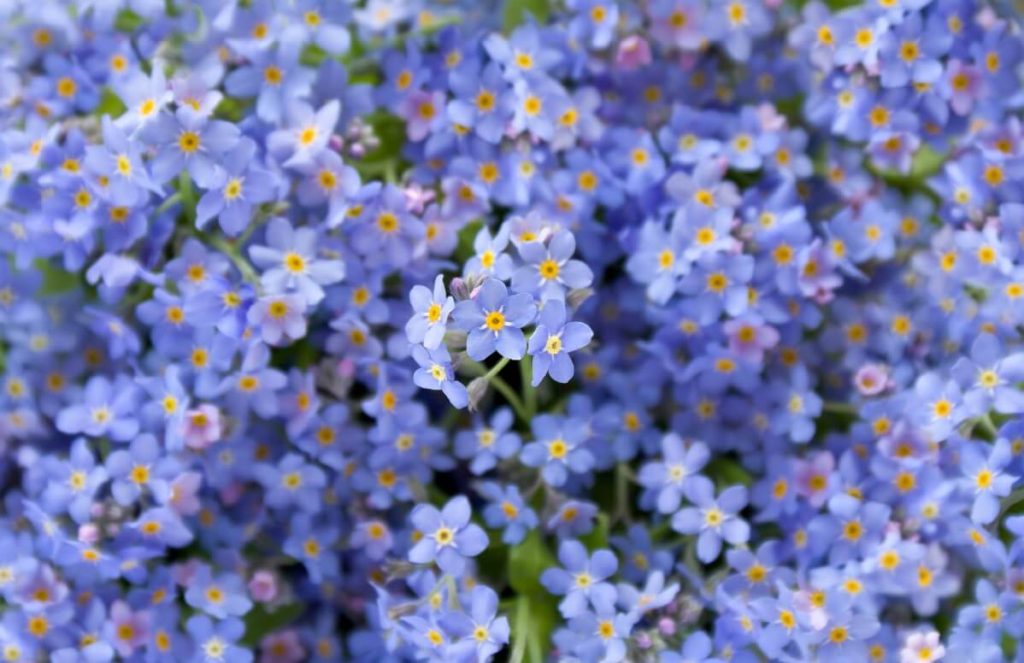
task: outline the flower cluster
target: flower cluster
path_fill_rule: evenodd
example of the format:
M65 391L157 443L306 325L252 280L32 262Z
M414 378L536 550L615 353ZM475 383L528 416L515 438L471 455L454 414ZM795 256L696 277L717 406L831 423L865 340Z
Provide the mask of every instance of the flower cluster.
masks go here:
M569 0L553 3L513 0L6 0L0 7L0 659L15 662L481 661L664 662L1024 660L1024 31L1018 9L1000 0Z

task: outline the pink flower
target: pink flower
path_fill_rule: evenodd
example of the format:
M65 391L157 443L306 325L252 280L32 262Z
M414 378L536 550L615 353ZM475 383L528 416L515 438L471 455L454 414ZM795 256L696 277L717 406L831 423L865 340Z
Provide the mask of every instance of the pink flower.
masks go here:
M100 536L99 528L95 524L87 523L80 526L78 530L78 540L83 543L88 544L94 544L99 540Z
M209 404L204 404L187 412L185 419L185 444L190 448L199 450L207 448L221 438L222 430L220 413L217 407Z
M150 634L150 615L148 611L141 610L135 613L125 602L118 600L112 604L110 615L108 642L112 643L116 651L124 658L129 657L137 647L141 646L149 640Z
M885 390L889 385L888 371L886 366L878 364L866 364L858 369L854 377L854 382L856 387L861 394L867 396L873 396L878 394Z
M944 657L946 652L945 648L941 643L939 634L934 631L926 633L912 633L906 638L904 646L900 653L901 663L931 663Z
M652 59L651 50L648 42L644 38L637 35L631 35L620 42L615 58L615 67L624 71L631 71L651 63Z
M193 515L200 510L200 503L197 495L203 478L198 472L186 472L171 481L169 506L181 516Z
M276 576L270 571L261 569L256 571L253 575L248 584L248 588L251 598L255 601L263 603L268 603L274 600L278 595L278 584Z
M296 663L306 658L306 652L300 641L297 631L291 629L271 634L263 638L260 644L261 650L260 663Z

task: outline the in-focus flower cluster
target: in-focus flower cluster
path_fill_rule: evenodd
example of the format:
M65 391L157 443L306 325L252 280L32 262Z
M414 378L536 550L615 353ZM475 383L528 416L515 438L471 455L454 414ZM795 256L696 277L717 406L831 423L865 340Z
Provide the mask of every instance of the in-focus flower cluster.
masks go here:
M6 0L0 8L0 660L15 662L481 661L686 661L1024 661L1024 44L1020 8L1001 0L567 0L563 2L382 0Z

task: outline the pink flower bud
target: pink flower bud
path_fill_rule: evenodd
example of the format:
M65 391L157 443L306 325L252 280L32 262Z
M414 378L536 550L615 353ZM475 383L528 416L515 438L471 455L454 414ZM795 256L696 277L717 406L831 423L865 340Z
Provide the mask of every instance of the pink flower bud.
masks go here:
M80 526L78 530L78 540L83 543L90 544L96 543L100 537L100 532L98 527L95 524L87 523Z
M204 404L186 413L185 422L185 444L190 448L199 450L207 448L220 439L222 434L221 416L217 407L209 404Z
M616 68L625 71L631 71L651 63L652 57L650 46L646 39L637 35L631 35L623 40L620 44L616 53L615 62Z
M256 571L253 575L248 584L248 588L251 598L255 601L263 603L268 603L274 600L278 595L278 584L276 576L270 571L261 569Z

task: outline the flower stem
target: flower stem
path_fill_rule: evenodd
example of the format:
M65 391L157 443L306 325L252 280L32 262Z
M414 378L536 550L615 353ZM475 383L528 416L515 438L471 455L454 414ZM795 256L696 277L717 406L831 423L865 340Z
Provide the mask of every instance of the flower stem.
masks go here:
M460 367L464 367L487 382L503 395L520 419L528 423L531 419L525 409L522 402L516 393L511 388L498 374L509 362L508 358L503 358L488 370L484 370L484 366L478 362L469 360L460 363Z
M227 256L239 271L244 280L259 288L260 279L259 276L252 266L241 254L237 245L226 240L216 235L210 235L205 239L211 246Z
M632 520L632 516L629 495L629 485L630 475L627 464L623 462L618 462L615 468L615 495L616 503L615 510L612 517L612 525L616 524L624 520L628 523Z
M991 436L991 440L995 440L998 436L998 430L993 422L990 414L988 413L979 418L977 422L980 427Z
M829 401L822 404L822 411L837 414L854 417L859 416L859 410L852 404Z
M1024 488L1017 488L1001 501L1000 510L998 517L994 522L997 523L1001 522L1004 516L1016 505L1024 500Z
M504 357L482 376L482 378L490 382L510 361L507 357Z
M532 384L532 357L527 353L520 362L520 371L522 398L525 409L531 420L537 411L536 387L535 389Z
M190 176L187 171L182 171L179 176L176 195L177 194L182 205L182 210L185 217L190 225L195 224L196 214L196 196Z
M522 663L525 657L529 628L529 607L527 598L524 596L517 599L517 606L515 622L515 626L512 632L515 642L509 659L510 663Z

